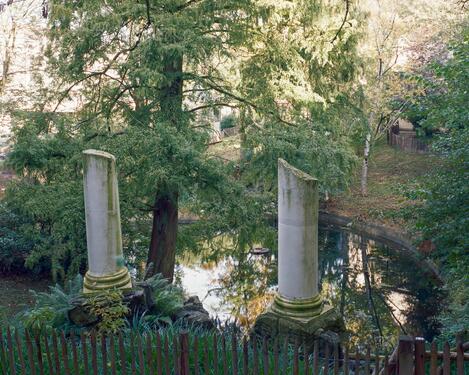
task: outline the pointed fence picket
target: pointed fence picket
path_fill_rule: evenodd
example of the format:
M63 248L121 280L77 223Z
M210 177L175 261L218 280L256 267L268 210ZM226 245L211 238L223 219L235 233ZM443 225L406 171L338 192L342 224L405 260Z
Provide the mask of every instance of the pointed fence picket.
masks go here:
M278 375L282 374L315 375L354 375L358 374L389 375L445 375L449 374L464 375L469 373L469 344L459 340L452 351L448 342L439 348L436 343L427 344L422 338L401 337L394 353L379 353L368 346L360 346L351 351L349 345L344 344L332 346L317 341L313 343L270 340L263 338L242 338L229 332L199 336L185 332L170 334L162 332L132 332L128 335L119 334L103 336L94 331L78 336L74 333L52 332L45 334L34 334L27 331L8 328L0 331L0 374L8 375L13 374L81 374L181 375L198 374L229 375Z

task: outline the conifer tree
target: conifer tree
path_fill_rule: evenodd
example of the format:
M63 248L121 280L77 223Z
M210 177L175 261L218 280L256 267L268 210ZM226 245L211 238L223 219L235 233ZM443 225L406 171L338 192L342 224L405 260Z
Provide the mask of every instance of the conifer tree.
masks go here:
M116 155L119 166L125 245L132 256L148 245L147 264L153 266L147 274L161 273L172 281L177 240L196 246L190 235L209 236L237 229L243 244L268 218L266 207L271 211L277 156L287 156L296 165L321 178L324 189L340 189L354 160L348 139L352 131L345 118L353 120L351 99L357 59L355 49L360 21L351 1L332 0L326 5L319 1L201 0L90 1L78 2L51 0L49 9L50 25L48 64L53 82L34 116L19 113L15 137L16 144L9 161L24 177L10 192L9 196L28 200L41 194L41 201L55 199L57 209L49 207L40 236L48 238L47 245L32 252L31 263L46 256L45 246L53 249L52 263L63 271L72 264L75 271L83 260L83 218L80 212L71 213L70 208L81 211L80 152L86 148L101 148ZM243 129L243 147L249 150L238 168L207 152L212 124L202 120L198 113L222 106L234 107L239 112ZM178 213L183 209L193 212L206 224L178 233ZM64 214L71 225L81 228L72 236L66 234L67 227L57 223ZM78 110L66 114L64 108L79 103ZM28 215L39 217L43 214L38 210ZM336 114L348 113L338 120Z

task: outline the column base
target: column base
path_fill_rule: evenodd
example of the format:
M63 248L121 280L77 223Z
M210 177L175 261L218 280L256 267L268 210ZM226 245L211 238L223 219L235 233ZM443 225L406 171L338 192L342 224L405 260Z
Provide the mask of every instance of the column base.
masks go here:
M116 272L112 274L104 276L97 276L91 275L89 271L85 274L84 280L83 293L94 293L111 289L130 290L132 286L131 278L128 270L126 267L122 267Z
M317 316L321 314L323 309L323 302L321 296L318 294L314 297L307 299L301 299L291 300L276 294L274 301L271 307L272 311L282 316L286 316L295 318L311 318Z
M332 332L338 335L345 333L345 325L342 319L333 307L328 305L324 305L319 296L307 301L290 301L278 296L267 310L257 318L253 330L253 334L270 338L287 338L293 343L298 341L303 342L312 342L321 336L325 332Z

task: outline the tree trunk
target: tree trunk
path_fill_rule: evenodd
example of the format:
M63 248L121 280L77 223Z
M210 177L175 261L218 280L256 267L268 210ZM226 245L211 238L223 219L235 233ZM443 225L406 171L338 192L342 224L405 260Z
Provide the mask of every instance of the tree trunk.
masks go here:
M363 162L362 168L361 179L361 193L363 196L367 196L367 190L368 168L369 156L370 150L370 146L371 134L368 132L366 136L365 143Z
M147 278L159 273L170 282L173 282L176 250L176 245L178 222L178 193L171 192L156 195L153 211L153 221L150 244L147 262L148 271L146 275Z
M162 186L157 186L159 191L155 198L155 203L153 209L153 221L151 235L151 239L148 256L146 278L150 277L157 273L161 273L169 282L173 281L175 263L176 247L176 242L178 227L178 190L177 186L165 186L162 190ZM161 119L167 122L173 126L176 133L183 123L182 112L182 90L183 82L182 78L183 60L182 55L170 55L165 59L164 72L168 82L161 88L159 101L161 107L160 111Z

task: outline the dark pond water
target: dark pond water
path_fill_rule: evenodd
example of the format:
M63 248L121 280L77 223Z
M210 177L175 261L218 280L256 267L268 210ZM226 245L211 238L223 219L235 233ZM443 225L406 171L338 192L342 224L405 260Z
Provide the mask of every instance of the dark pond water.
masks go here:
M319 234L320 288L324 299L337 308L344 318L348 329L357 340L377 340L394 337L401 332L423 336L428 339L432 339L439 329L435 317L442 305L443 294L438 286L438 282L422 264L398 249L394 250L384 245L348 232L322 229ZM249 255L243 259L225 258L217 262L202 262L196 258L180 259L176 274L176 280L189 294L198 296L212 315L224 320L231 319L247 327L252 325L257 315L261 313L271 301L276 290L277 278L276 260L274 256Z

